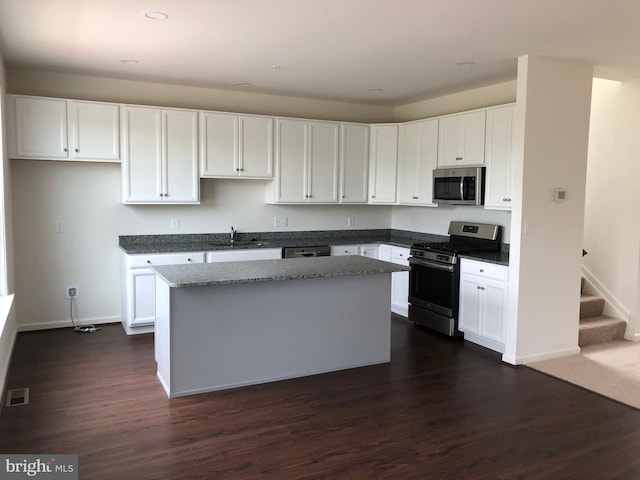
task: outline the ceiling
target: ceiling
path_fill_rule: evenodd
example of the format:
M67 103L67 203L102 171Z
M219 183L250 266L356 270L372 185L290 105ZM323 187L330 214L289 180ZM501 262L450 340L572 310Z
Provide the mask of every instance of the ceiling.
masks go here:
M29 68L128 79L395 106L435 96L516 78L517 57L528 54L561 57L595 64L595 75L622 81L640 77L640 0L0 0L0 51L8 68ZM151 20L143 13L157 10L168 14L167 20ZM475 64L460 66L455 63L471 61Z

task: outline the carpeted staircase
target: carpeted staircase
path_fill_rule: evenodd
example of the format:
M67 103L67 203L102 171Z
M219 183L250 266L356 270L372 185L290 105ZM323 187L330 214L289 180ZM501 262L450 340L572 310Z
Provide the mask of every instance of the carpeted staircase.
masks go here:
M624 320L604 315L603 314L605 303L604 299L600 296L584 294L584 291L581 295L580 310L579 335L579 346L584 346L624 339L624 335L626 328L626 323ZM584 286L584 278L582 284Z

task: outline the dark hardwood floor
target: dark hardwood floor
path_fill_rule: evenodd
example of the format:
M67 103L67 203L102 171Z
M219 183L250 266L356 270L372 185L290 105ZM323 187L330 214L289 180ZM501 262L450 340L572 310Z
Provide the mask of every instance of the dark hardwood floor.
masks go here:
M587 391L526 368L512 368L500 362L500 355L474 345L438 335L394 317L392 321L392 363L388 364L171 400L167 399L155 376L152 335L126 336L119 325L110 325L93 334L80 334L68 329L23 333L18 335L8 382L10 388L30 387L30 404L3 409L0 415L0 453L79 453L81 479L273 479L284 480L308 478L345 479L640 479L640 412Z

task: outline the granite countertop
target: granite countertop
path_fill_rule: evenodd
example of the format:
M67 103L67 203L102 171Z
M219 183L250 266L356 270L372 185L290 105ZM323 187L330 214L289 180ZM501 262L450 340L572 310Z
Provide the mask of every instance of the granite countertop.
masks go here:
M333 277L389 273L410 270L404 266L360 256L348 256L332 257L322 257L291 259L261 260L195 264L157 266L151 267L170 287L177 288L262 282L325 277Z
M191 252L202 252L224 250L295 247L326 245L333 246L339 245L384 244L409 248L414 242L448 242L448 236L392 229L374 229L370 230L299 231L283 232L240 232L232 245L229 234L185 234L163 235L132 235L119 237L119 245L122 251L130 255L137 254ZM509 265L508 245L503 244L501 252L494 252L474 254L465 254L459 256L497 264Z
M446 236L387 229L370 230L267 232L261 232L239 233L235 242L231 244L229 234L198 234L176 235L132 235L119 237L119 246L127 254L168 253L177 252L231 250L243 249L295 247L325 245L348 245L374 243L395 245L409 248L414 243L420 241L446 241L448 237Z

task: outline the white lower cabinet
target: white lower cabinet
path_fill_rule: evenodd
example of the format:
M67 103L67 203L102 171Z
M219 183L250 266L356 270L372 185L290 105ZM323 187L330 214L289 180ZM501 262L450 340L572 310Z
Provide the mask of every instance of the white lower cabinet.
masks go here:
M409 272L394 272L392 276L391 307L391 312L407 317L408 315L408 300L409 278ZM380 245L378 259L406 266L409 265L408 259L410 254L410 249L408 248L386 245Z
M508 282L508 267L461 258L459 318L459 330L464 332L464 339L502 353L504 352L506 325Z
M155 287L156 275L150 266L157 265L185 264L190 263L203 263L205 258L204 252L187 252L183 253L147 254L129 255L122 253L123 300L122 325L128 335L153 332L155 319Z

